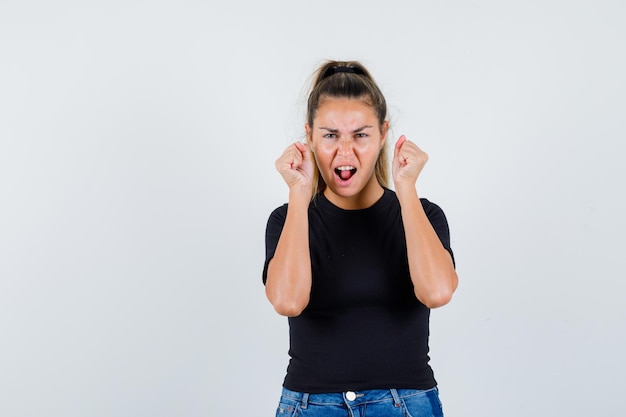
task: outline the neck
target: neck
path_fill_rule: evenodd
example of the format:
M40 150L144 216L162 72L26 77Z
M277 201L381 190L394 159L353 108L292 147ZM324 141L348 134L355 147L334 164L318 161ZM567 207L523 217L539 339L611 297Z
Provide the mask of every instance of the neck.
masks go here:
M338 207L347 210L355 210L368 208L375 204L380 199L384 193L383 187L382 187L375 178L374 180L369 182L367 186L357 194L350 196L343 196L335 193L327 187L324 191L324 196L332 203Z

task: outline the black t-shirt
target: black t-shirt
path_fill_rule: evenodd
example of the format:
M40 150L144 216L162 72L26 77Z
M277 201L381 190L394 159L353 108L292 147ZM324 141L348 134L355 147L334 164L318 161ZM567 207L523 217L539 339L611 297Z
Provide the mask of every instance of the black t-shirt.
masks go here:
M403 388L429 389L437 385L429 365L428 346L430 310L415 297L409 271L405 238L399 202L394 191L385 188L383 196L370 208L358 210L344 210L334 205L320 193L309 206L309 237L312 271L312 286L309 304L299 316L289 318L290 340L290 359L284 385L289 390L312 393L337 392L350 390ZM263 274L263 283L267 276L267 267L274 254L289 206L285 204L273 211L269 218L266 233L266 258ZM444 246L451 253L448 225L443 211L434 203L421 199L426 215Z

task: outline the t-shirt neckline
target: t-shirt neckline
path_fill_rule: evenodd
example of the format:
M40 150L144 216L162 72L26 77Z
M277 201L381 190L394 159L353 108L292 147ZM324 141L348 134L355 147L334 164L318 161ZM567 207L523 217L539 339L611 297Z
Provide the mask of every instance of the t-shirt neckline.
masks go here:
M337 214L354 214L370 212L386 207L393 193L390 189L383 187L383 195L369 207L360 209L344 209L335 205L322 192L317 195L314 200L314 204L326 211Z

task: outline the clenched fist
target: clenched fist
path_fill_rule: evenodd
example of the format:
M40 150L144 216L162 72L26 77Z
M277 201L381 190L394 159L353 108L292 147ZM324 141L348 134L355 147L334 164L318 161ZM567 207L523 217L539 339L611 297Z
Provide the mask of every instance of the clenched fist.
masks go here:
M392 170L393 180L396 187L400 185L409 184L414 185L420 173L428 160L428 155L415 144L407 139L403 134L398 140L395 146L392 164Z
M308 144L297 142L290 145L276 161L275 164L276 168L283 178L291 191L295 187L300 187L305 189L312 193L313 173L313 161Z

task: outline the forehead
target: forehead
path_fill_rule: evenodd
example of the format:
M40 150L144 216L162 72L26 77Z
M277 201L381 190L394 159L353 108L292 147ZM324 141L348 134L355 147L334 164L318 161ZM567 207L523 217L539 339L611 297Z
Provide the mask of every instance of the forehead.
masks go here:
M321 100L313 121L315 127L339 127L343 126L350 127L361 124L377 125L377 117L373 107L366 99L358 98L339 98L329 97Z

